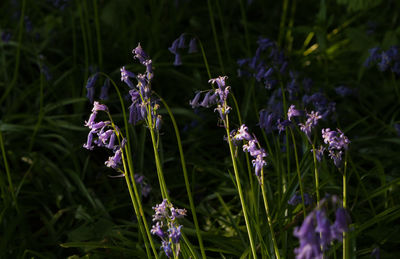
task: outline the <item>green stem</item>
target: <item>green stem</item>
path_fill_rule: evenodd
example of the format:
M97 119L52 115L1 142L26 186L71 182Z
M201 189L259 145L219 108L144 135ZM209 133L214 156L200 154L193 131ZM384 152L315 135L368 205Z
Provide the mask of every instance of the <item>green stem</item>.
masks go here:
M314 169L315 183L316 187L317 205L319 207L320 196L319 191L319 175L318 171L316 155L316 151L314 143L312 145L313 153Z
M264 205L266 212L269 228L270 228L271 236L273 243L275 254L277 259L280 259L279 249L278 248L274 232L272 224L271 216L270 215L268 202L265 190L264 177L264 173L262 168L261 170L261 186L262 194L264 202Z
M181 163L184 176L185 184L189 199L190 206L195 226L202 257L203 258L205 259L206 257L205 251L201 235L196 212L192 194L191 191L186 165L179 131L176 121L172 112L167 104L164 99L160 97L157 93L155 93L159 99L160 99L167 111L172 121L175 132L175 133L177 140Z
M225 115L225 122L226 130L228 141L231 157L234 169L235 178L241 204L243 213L244 214L245 222L248 234L252 252L253 256L253 258L257 258L255 246L253 238L253 236L249 222L246 206L244 199L242 190L240 182L239 174L236 162L236 160L232 143L230 135L229 124L229 120L228 115Z
M19 209L12 181L11 177L11 173L9 167L6 155L5 147L4 144L1 129L0 131L0 145L2 153L4 164L5 170L6 172L9 185L9 187L13 201L14 201L14 205L18 213L19 213Z
M306 216L306 211L304 198L304 194L300 169L298 157L296 143L295 139L294 134L291 128L289 128L290 130L291 135L293 143L295 157L296 167L298 177L299 181L300 190L302 202L303 211L304 219Z
M80 19L80 24L81 28L82 36L84 51L85 65L84 74L84 78L86 79L88 78L89 70L88 72L89 62L89 58L87 41L87 37L84 23L84 19L82 11L82 7L79 0L76 0L76 5L78 6L78 10ZM84 95L85 88L83 86L82 91L82 95Z
M134 179L134 174L130 150L129 131L128 122L126 114L124 102L121 94L116 84L107 74L101 72L99 73L103 75L108 78L114 87L117 93L121 105L126 133L125 139L127 140L125 148L125 151L127 155L127 161L132 182L131 180L130 182L127 174L125 174L125 178L135 211L138 221L141 225L142 220L144 225L144 229L150 242L155 258L159 257L149 230L140 199L137 189L136 183ZM146 241L146 236L142 228L140 228L142 236ZM135 196L132 196L132 190L131 186L132 184ZM138 210L135 209L135 202L137 202ZM129 172L126 169L125 172ZM132 198L136 198L136 201ZM111 115L110 120L112 121Z
M345 157L343 175L343 208L346 209L347 207L347 181L346 176L347 172L347 152L345 152ZM348 257L348 242L347 233L345 232L343 232L343 259L349 258Z
M217 34L215 25L214 20L211 3L210 0L208 0L207 3L208 3L208 7L210 19L213 35L216 47L217 54L222 73L225 74L224 69L223 59L222 58L219 44Z

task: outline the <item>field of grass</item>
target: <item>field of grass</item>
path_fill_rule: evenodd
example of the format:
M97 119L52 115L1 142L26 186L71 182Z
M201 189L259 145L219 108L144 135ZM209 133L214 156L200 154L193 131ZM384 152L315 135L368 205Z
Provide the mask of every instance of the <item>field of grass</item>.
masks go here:
M331 0L309 1L287 0L277 1L247 0L108 0L5 0L0 2L0 258L341 258L400 258L400 2L393 0Z

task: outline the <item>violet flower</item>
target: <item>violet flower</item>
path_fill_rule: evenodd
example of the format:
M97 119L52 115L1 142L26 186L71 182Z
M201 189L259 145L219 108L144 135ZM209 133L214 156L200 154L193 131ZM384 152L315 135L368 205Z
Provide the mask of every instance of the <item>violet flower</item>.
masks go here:
M323 118L322 117L318 112L311 111L311 113L307 113L307 119L305 123L301 123L299 124L300 128L300 130L304 132L306 135L309 141L311 142L311 132L313 128L317 125L319 119Z
M153 221L157 223L152 226L151 233L160 237L162 241L162 245L161 247L169 259L174 254L179 257L180 247L180 241L182 225L178 225L177 219L182 217L186 215L186 209L175 209L171 203L164 199L162 203L157 205L153 208L155 212L153 216Z

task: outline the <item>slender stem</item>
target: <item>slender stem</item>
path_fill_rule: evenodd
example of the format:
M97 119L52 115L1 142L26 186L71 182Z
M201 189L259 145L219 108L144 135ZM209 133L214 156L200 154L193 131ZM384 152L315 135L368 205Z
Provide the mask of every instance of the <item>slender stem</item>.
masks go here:
M160 188L163 199L167 199L169 202L169 196L168 194L164 176L162 170L162 168L159 156L156 138L155 135L154 128L151 116L151 110L150 105L149 103L147 110L147 122L150 132L153 148L156 165L156 169L157 171Z
M223 61L221 54L220 47L218 40L215 24L212 10L211 1L209 0L206 2L208 3L208 7L210 19L213 35L216 47L217 54L222 73L225 74L224 70L224 66Z
M304 219L306 216L306 211L304 198L304 194L300 169L298 157L296 144L294 134L292 129L290 128L289 127L293 143L294 150L297 173L299 181L300 190L302 202L303 211Z
M14 201L14 205L18 213L19 213L19 209L12 181L11 174L8 163L5 150L2 134L1 129L0 132L0 145L4 163L5 170L6 172L9 185L9 187L13 201Z
M270 215L268 202L265 189L264 179L264 175L263 168L261 170L261 186L262 194L264 202L264 205L266 212L269 228L270 228L271 236L273 243L275 254L277 259L280 259L279 249L278 248L274 232L272 224L271 216Z
M345 157L343 175L343 208L346 209L347 207L347 181L346 177L347 165L347 152L345 152ZM345 232L343 232L343 259L349 258L348 257L348 242L347 233Z
M320 196L319 191L319 176L317 162L316 155L316 151L314 143L312 145L313 153L314 169L315 183L316 187L317 205L319 207Z
M167 104L164 99L163 99L156 93L155 93L161 101L166 109L172 121L175 132L175 133L177 140L181 163L184 176L185 184L188 195L191 210L195 226L201 253L202 257L202 258L206 258L206 256L204 246L201 235L196 212L192 194L191 191L186 165L179 131L176 121L172 112Z
M155 248L144 213L140 199L140 197L138 194L136 183L134 179L134 174L131 155L130 152L129 131L128 122L127 118L123 99L121 94L117 86L114 81L106 74L101 72L99 73L103 75L108 78L114 87L116 91L119 98L123 114L124 123L126 132L126 136L125 137L127 141L125 147L125 151L127 155L127 159L126 160L128 164L129 171L124 171L129 173L131 177L132 181L130 182L127 174L125 173L125 179L128 186L128 191L133 185L133 188L138 208L139 215L135 211L139 223L142 217L145 230L154 254L156 259L158 258L158 254ZM143 237L146 241L145 234L142 228L140 228ZM111 115L109 117L111 122L112 120ZM133 197L130 190L131 199ZM132 199L133 206L135 201ZM139 214L141 217L140 219Z
M231 157L234 169L235 178L241 204L243 213L244 214L245 222L248 234L252 252L253 256L253 258L257 258L255 246L251 229L247 213L246 205L244 199L240 181L239 174L236 162L236 160L232 143L230 135L229 124L229 120L228 115L225 115L225 122L226 130L228 141Z
M88 78L88 73L89 73L88 69L89 65L89 52L87 42L87 36L85 30L84 19L82 9L82 5L81 7L80 1L76 0L76 5L78 6L78 10L80 19L80 24L81 28L82 36L84 51L85 65L84 74L84 78ZM82 94L83 96L84 91L85 91L83 87Z

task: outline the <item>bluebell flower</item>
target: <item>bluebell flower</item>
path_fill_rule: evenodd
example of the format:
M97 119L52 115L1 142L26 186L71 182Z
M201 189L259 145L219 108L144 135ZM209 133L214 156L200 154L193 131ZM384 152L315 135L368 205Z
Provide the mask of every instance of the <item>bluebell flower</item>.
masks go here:
M368 67L371 63L375 62L379 59L380 55L379 54L380 49L379 47L376 47L372 48L368 50L369 52L369 56L365 62L364 61L364 66Z
M300 111L296 109L295 105L290 105L290 107L288 109L287 116L289 121L291 121L292 117L296 117L301 115L301 112Z
M162 248L167 256L170 257L174 254L179 257L180 247L180 241L182 225L178 225L176 219L181 218L186 215L186 209L177 209L172 206L165 198L162 203L157 205L153 208L155 212L153 216L153 221L157 222L152 227L151 233L160 237L162 241ZM165 234L168 233L168 236Z
M166 236L162 229L162 223L160 222L156 222L156 224L152 226L151 233L151 234L156 235L163 239L163 238L167 237Z
M288 204L293 206L297 206L298 204L302 203L301 195L298 193L296 193L288 200ZM307 205L311 205L313 203L313 199L312 198L308 193L305 193L303 194L304 198L304 204Z
M188 52L189 54L198 52L197 45L196 40L197 42L196 38L192 38L189 43L189 48Z
M324 251L333 240L333 237L331 233L331 225L329 220L324 209L320 209L322 210L317 210L316 213L317 226L315 230L316 232L320 234L320 241Z
M110 85L110 80L108 77L104 82L103 86L101 88L101 92L99 98L101 100L108 100L108 92Z
M132 50L132 54L134 54L134 58L139 60L139 61L142 65L147 59L148 61L148 56L144 51L141 46L139 42L138 45L135 49Z
M95 88L94 87L98 77L98 73L96 73L90 77L89 78L86 85L87 93L87 98L89 99L90 103L93 103L94 101Z
M311 143L311 132L313 128L317 125L319 119L323 118L322 117L318 112L311 111L311 113L307 113L307 119L305 123L301 123L299 124L300 128L300 130L304 132Z
M318 236L315 231L316 225L315 227L314 218L315 212L311 212L304 220L300 228L296 227L294 230L294 235L299 239L300 245L298 248L295 248L296 259L303 259L322 258L323 254L320 248L320 241Z
M172 245L171 242L166 241L162 241L162 247L161 247L164 251L168 258L174 257L173 256L173 252L171 246Z
M131 89L135 87L134 86L132 82L131 82L129 78L134 78L136 77L135 74L127 70L126 69L124 65L121 69L120 67L121 77L121 81L125 82Z

